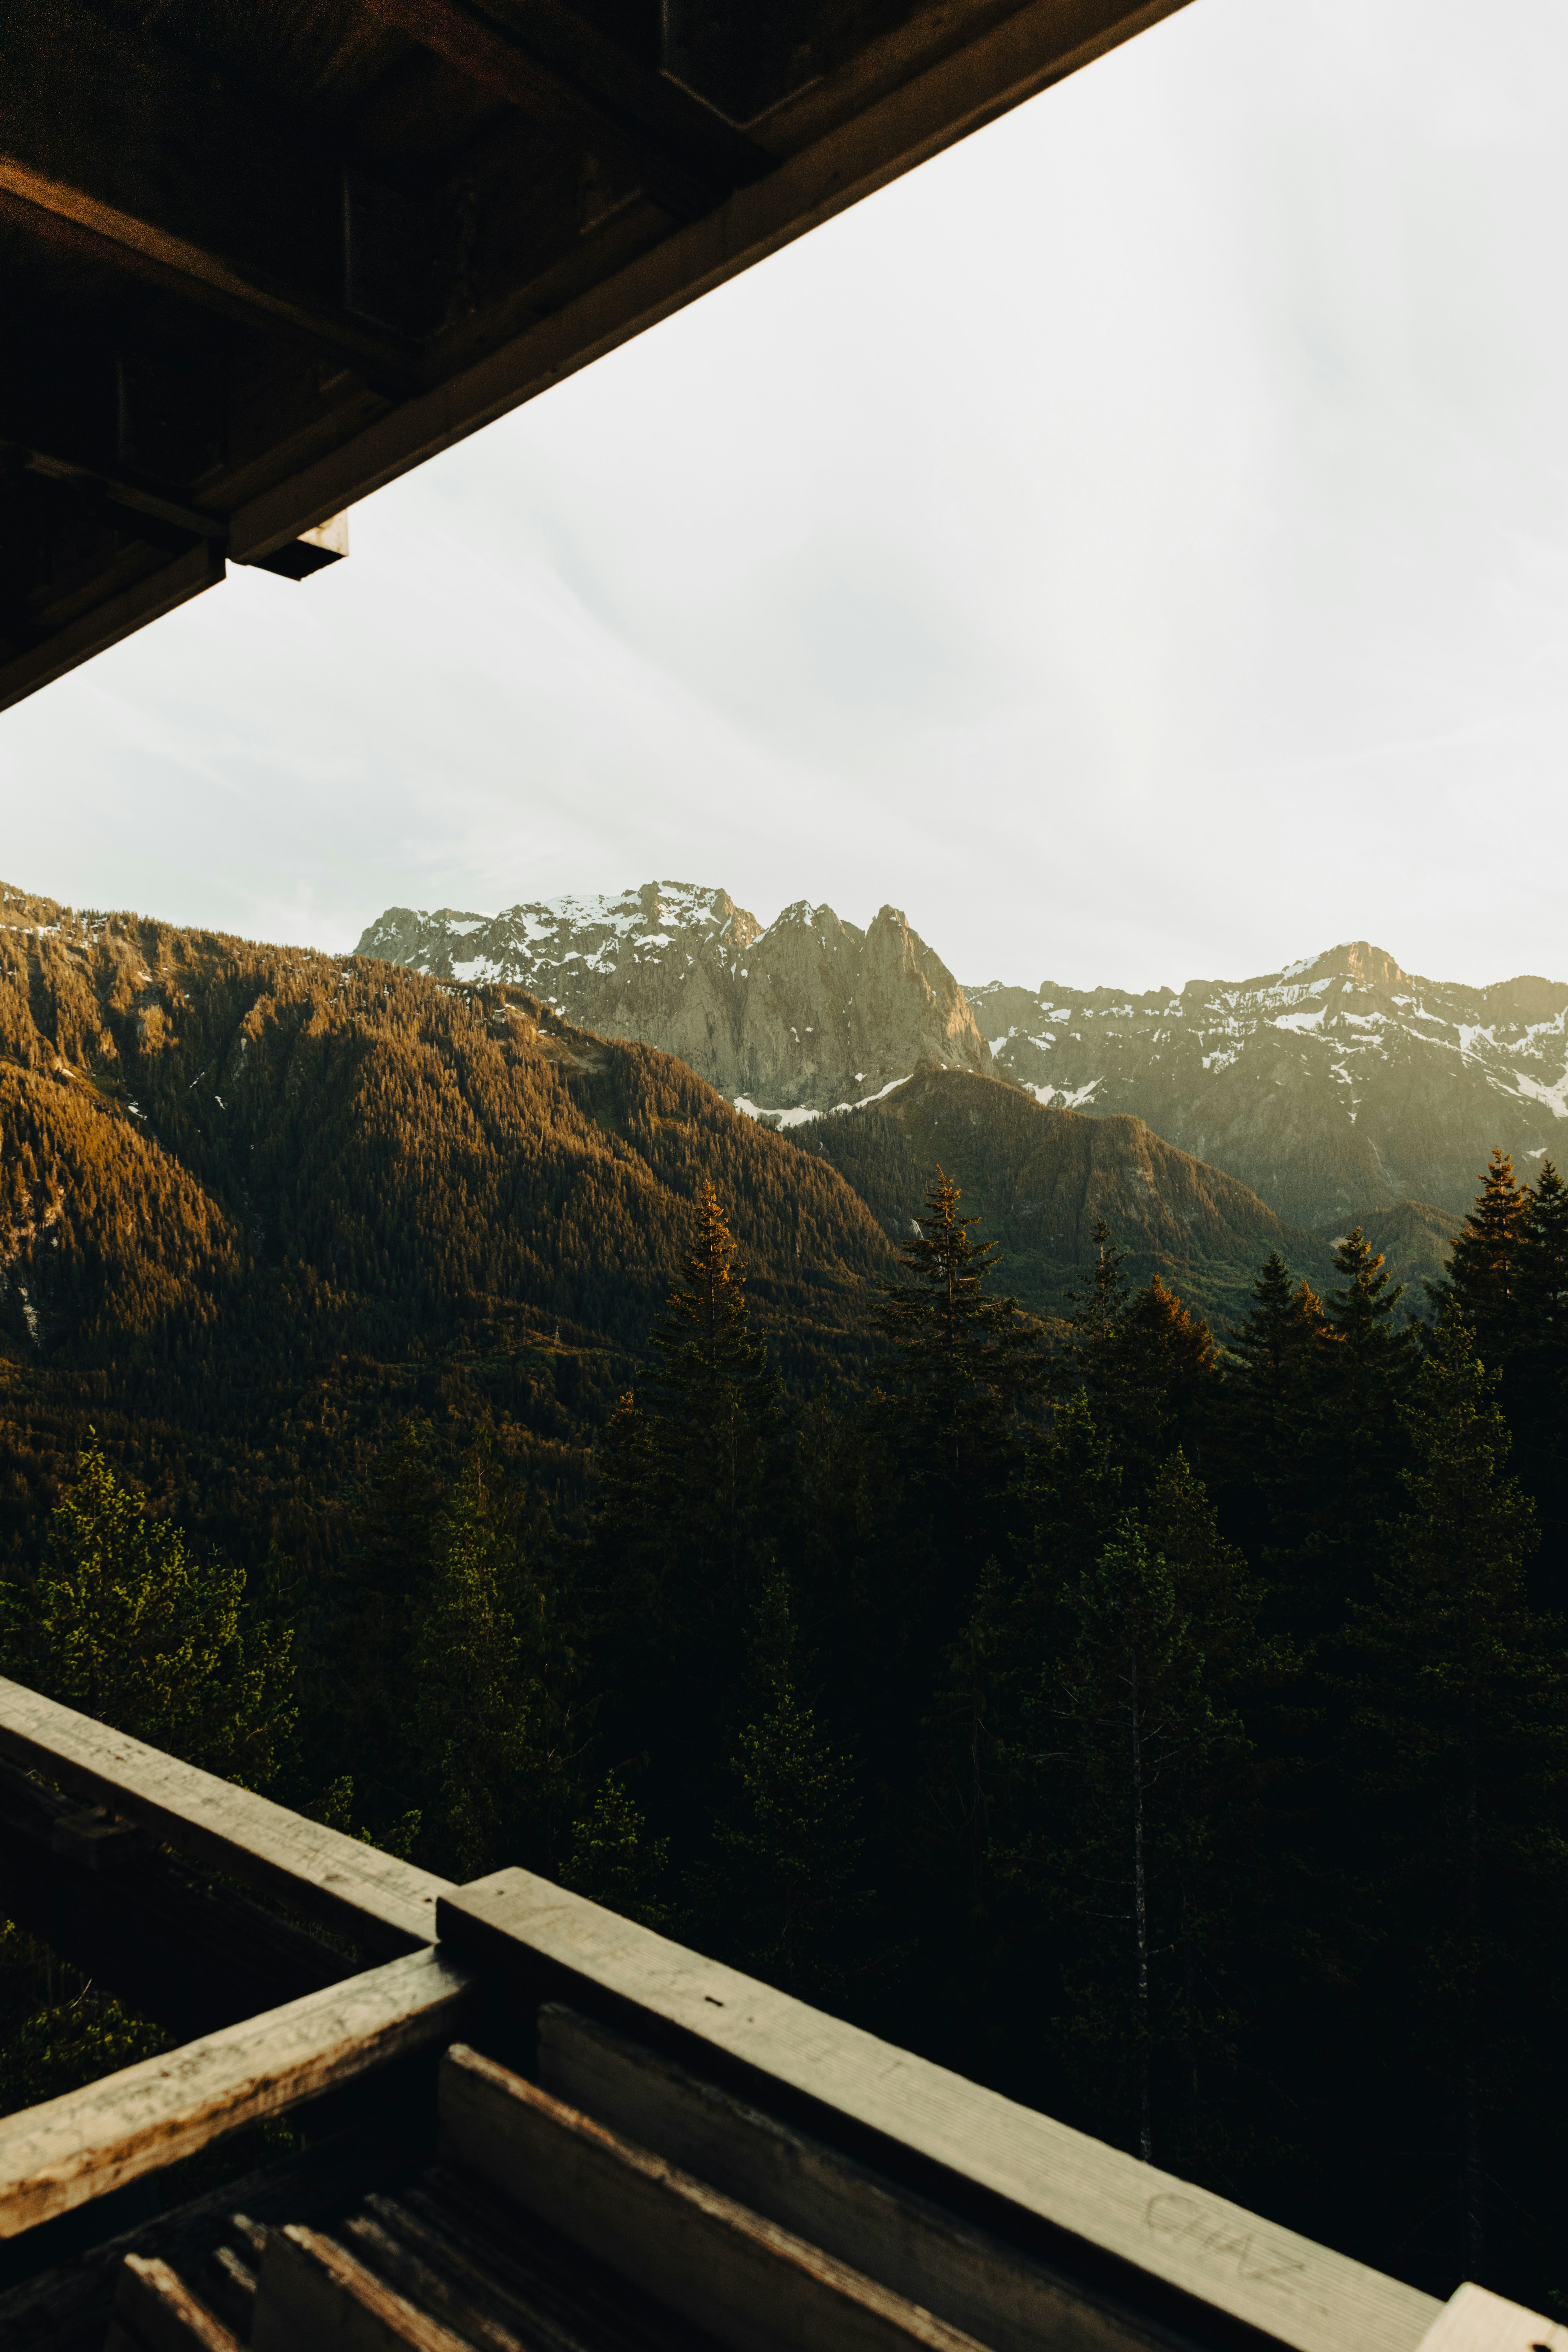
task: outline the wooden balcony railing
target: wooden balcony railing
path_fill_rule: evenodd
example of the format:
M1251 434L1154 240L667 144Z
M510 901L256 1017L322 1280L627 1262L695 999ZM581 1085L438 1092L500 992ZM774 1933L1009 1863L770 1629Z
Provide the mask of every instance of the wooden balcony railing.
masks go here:
M443 2164L476 2179L715 2341L737 2347L920 2342L1005 2352L1196 2352L1205 2347L1330 2352L1568 2352L1568 2330L1468 2285L1447 2305L516 1868L459 1888L174 1759L11 1683L0 1685L0 1906L168 2024L201 2014L212 2021L184 2047L0 2122L0 2238L14 2238L255 2123L379 2080L430 2103ZM83 2286L36 2284L0 2298L0 2342L89 2342L118 2291L121 2344L216 2342L178 2329L189 2292L167 2263L126 2242L132 2261L78 2258ZM353 2251L381 2227L363 2218L334 2240L303 2226L271 2230L256 2306L306 2342L340 2340L320 2312L380 2310L365 2343L489 2341L452 2330L398 2335L397 2295ZM160 1921L168 1969L153 1993L136 1946ZM37 2333L49 2294L79 2333ZM420 2052L440 2060L438 2086L408 2068ZM283 1990L275 2006L236 2008L270 1982Z

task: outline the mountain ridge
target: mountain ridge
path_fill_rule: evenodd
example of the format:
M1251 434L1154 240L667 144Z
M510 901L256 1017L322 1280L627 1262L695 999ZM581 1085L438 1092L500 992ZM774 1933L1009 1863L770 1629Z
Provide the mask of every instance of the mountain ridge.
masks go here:
M1191 980L1178 992L961 983L896 909L884 908L865 933L803 900L764 928L724 892L688 884L647 884L616 899L568 898L518 906L497 917L391 909L365 930L358 950L455 975L515 979L603 1034L634 1035L684 1057L743 1111L792 1128L883 1096L927 1061L1023 1086L1044 1106L1097 1116L1131 1114L1175 1147L1245 1183L1287 1223L1324 1237L1412 1205L1428 1216L1394 1222L1429 1271L1431 1215L1456 1222L1469 1206L1494 1144L1512 1152L1524 1172L1568 1141L1568 985L1530 973L1478 987L1414 976L1374 943L1355 940L1241 981Z
M363 932L355 954L383 957L440 978L522 985L561 1014L604 1036L635 1039L677 1054L721 1093L752 1116L763 1109L787 1119L868 1098L906 1076L923 1057L989 1073L992 1059L958 982L897 908L885 905L864 931L825 907L797 900L765 927L721 888L654 881L616 896L519 903L496 916L390 908Z
M1287 1218L1321 1233L1414 1202L1457 1218L1468 1208L1494 1145L1528 1165L1563 1150L1568 1117L1568 986L1530 974L1477 988L1414 976L1372 942L1353 941L1244 982L1189 982L1183 992L1076 991L1047 981L1035 992L991 982L970 991L998 1067L1046 1104L1105 1112L1131 1110L1180 1148L1240 1178Z

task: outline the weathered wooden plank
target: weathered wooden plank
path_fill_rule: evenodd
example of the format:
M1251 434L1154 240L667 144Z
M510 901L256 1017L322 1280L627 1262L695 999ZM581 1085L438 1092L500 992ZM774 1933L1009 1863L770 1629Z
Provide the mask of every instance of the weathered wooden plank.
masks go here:
M1420 2347L1420 2352L1568 2352L1568 2328L1469 2283L1461 2285L1440 2312Z
M279 2113L457 2031L472 1979L468 1970L428 1950L395 1961L0 2120L0 2237L11 2236L181 2158L248 2123Z
M438 2096L442 2158L477 2174L660 2303L740 2352L974 2352L974 2339L505 2069L458 2043L443 2059Z
M250 2340L258 2290L258 2274L233 2247L220 2244L210 2256L203 2279L205 2296L216 2315L247 2345Z
M1043 2341L1068 2352L1122 2352L1151 2344L1151 2335L1113 2310L1097 2305L1082 2290L930 2201L900 2188L828 2146L749 2105L659 2053L559 2004L547 2004L539 2018L539 2078L547 2091L843 2261L1001 2352L1036 2352Z
M272 2233L263 2263L251 2352L471 2352L473 2347L384 2284L331 2237L297 2224Z
M353 2256L364 2262L383 2281L437 2320L449 2324L468 2344L481 2347L481 2352L540 2352L536 2335L531 2343L497 2320L447 2274L372 2214L359 2213L343 2222L342 2234Z
M121 2269L116 2297L116 2316L148 2352L242 2352L238 2339L198 2300L166 2261L128 2254Z
M364 1843L317 1824L253 1792L200 1770L11 1681L0 1678L0 1750L73 1792L131 1816L174 1848L269 1891L290 1907L352 1937L371 1958L391 1957L433 1942L435 1903L449 1883Z
M1120 2274L1225 2313L1296 2352L1414 2352L1440 2309L1436 2300L1166 2173L691 1951L522 1870L503 1871L440 1899L437 1922L451 1948L496 1971L509 1969L528 1999L560 1998L631 2025L640 2017L679 2032L694 2064L705 2051L722 2060L731 2086L772 2106L782 2093L808 2127L847 2138L857 2153L908 2179L913 2158L923 2188L942 2202L957 2191L977 2189L999 2223L1055 2260L1078 2246L1119 2266Z
M145 1832L130 1822L110 1822L99 1808L85 1810L0 1758L0 1913L27 1928L138 2011L156 2021L177 2041L190 2040L358 1973L358 1961L225 1878L197 1875L187 1863L158 1849Z
M547 2256L550 2284L540 2294L538 2278L529 2282L516 2228L516 2210L502 2199L493 2202L510 2225L500 2239L506 2275L496 2268L498 2246L478 2205L471 2176L447 2176L443 2185L457 2195L462 2208L459 2219L434 2195L430 2179L396 2196L374 2192L365 2200L364 2217L380 2224L387 2238L415 2260L437 2268L455 2288L488 2315L488 2324L503 2340L509 2331L531 2352L589 2352L593 2323L563 2307L561 2277ZM387 2270L392 2284L405 2287L412 2273ZM659 2339L644 2329L644 2352L656 2352ZM603 2274L595 2277L594 2302L598 2307ZM489 2352L499 2352L499 2338L492 2333ZM463 2332L478 2333L470 2324ZM431 2305L441 2315L442 2305Z
M363 2124L313 2142L250 2173L79 2253L0 2294L0 2344L6 2352L102 2352L125 2253L154 2254L172 2263L184 2275L199 2276L214 2247L227 2239L254 2264L259 2261L268 2222L316 2221L340 2210L366 2186L403 2176L425 2156L424 2135L389 2136L384 2124L374 2130Z

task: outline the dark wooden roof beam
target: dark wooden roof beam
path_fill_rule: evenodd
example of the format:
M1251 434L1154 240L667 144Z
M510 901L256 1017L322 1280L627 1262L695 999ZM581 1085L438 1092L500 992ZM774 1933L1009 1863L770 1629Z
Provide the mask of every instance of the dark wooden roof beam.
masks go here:
M416 378L416 341L352 312L346 294L345 225L364 196L346 187L342 160L312 144L282 139L272 114L176 53L102 16L85 0L7 0L5 74L0 84L0 206L11 225L83 262L164 290L263 334L281 335L386 378L394 390L407 390Z
M630 173L656 203L679 218L699 218L736 189L763 177L775 159L677 84L643 66L560 0L509 0L493 13L465 0L364 0L370 14L405 34L480 86L490 89L535 121L577 135L589 152Z
M0 450L26 470L46 478L65 482L96 494L104 502L123 510L129 518L149 520L191 538L226 541L227 521L198 508L155 494L132 482L44 450L0 439Z

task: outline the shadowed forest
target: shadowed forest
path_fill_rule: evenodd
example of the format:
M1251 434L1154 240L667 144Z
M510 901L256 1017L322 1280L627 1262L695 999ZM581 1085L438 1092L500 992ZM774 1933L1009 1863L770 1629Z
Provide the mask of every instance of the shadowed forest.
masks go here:
M1568 2318L1559 2224L1568 1877L1568 1192L1548 1161L1527 1187L1500 1155L1419 1318L1358 1230L1310 1282L1268 1254L1239 1315L1207 1323L1105 1230L1057 1314L1023 1312L959 1182L939 1174L900 1247L832 1168L738 1119L668 1058L550 1025L532 1001L209 941L197 988L188 935L82 933L14 971L5 1039L4 1672L459 1880L517 1861L1440 2294L1466 2275ZM158 2037L12 1928L0 1942L0 2103L21 2105L156 2047Z

